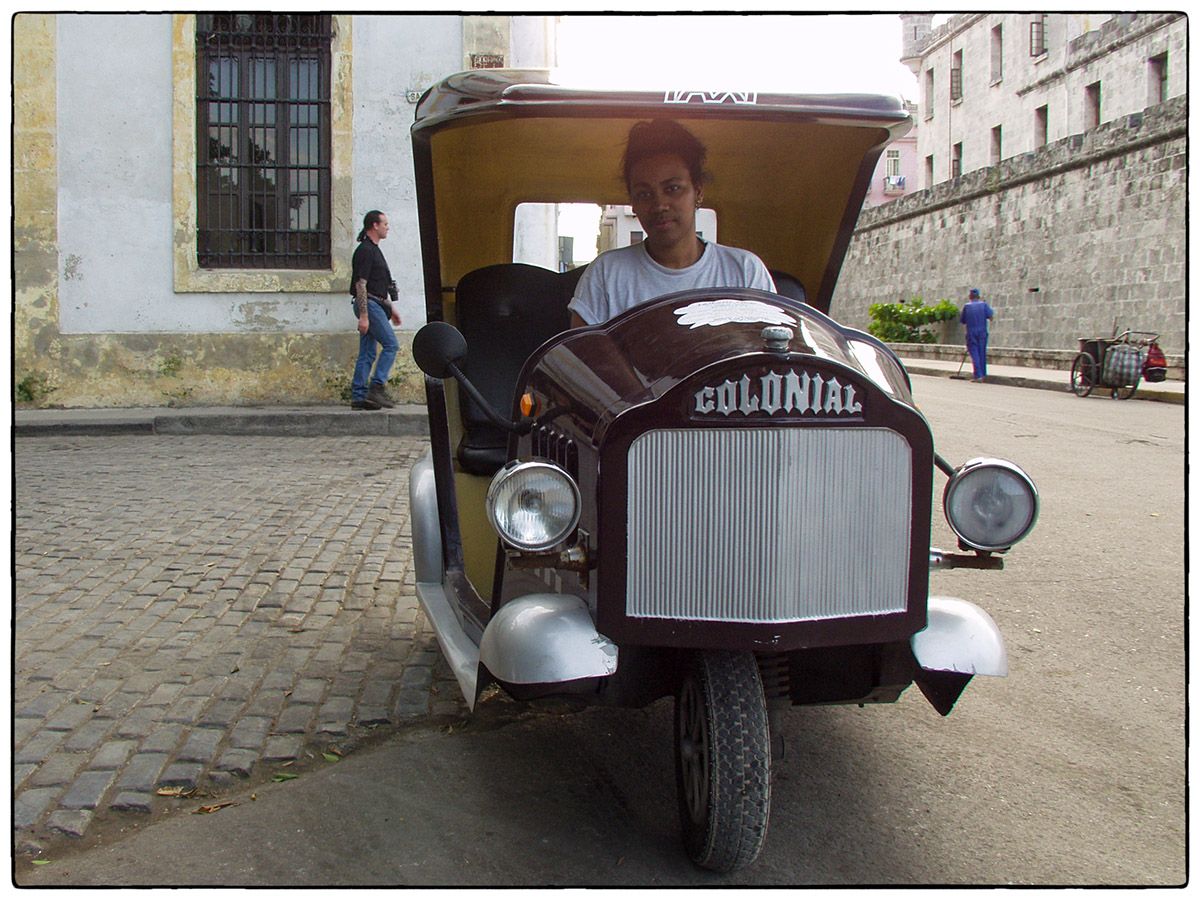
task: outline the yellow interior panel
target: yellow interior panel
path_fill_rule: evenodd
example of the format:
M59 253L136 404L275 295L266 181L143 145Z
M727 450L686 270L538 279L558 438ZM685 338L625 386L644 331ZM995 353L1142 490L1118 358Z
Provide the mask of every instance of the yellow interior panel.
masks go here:
M481 116L433 135L435 190L443 285L453 285L464 273L484 265L511 260L515 208L522 202L591 202L603 205L629 202L620 177L620 162L628 129L638 118L529 117L497 119ZM816 295L845 212L845 204L866 152L887 140L886 128L807 122L747 122L735 120L681 120L708 148L707 170L712 176L705 190L705 205L716 210L721 243L753 250L771 268L791 272Z
M492 479L456 471L455 476L460 529L463 546L466 575L485 602L490 602L494 578L494 570L498 540L497 535L487 519L485 508L486 494Z

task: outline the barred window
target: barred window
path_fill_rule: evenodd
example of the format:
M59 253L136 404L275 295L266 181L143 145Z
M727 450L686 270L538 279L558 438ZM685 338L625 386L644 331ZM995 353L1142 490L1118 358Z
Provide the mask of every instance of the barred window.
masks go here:
M330 148L331 144L330 73L331 21L330 15L204 14L196 16L197 84L197 146L198 264L203 268L262 268L321 269L330 267Z

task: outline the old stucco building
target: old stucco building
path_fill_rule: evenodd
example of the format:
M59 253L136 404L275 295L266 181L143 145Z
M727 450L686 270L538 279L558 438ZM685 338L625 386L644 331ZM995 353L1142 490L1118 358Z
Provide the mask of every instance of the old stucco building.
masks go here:
M337 402L347 384L357 345L348 304L349 261L363 214L374 207L388 212L393 231L382 247L399 286L406 334L424 319L409 131L419 93L446 74L472 67L552 65L554 17L466 16L143 15L19 14L13 21L14 331L14 385L19 401L85 407L226 403ZM421 396L419 376L403 352L396 371L396 392L410 400Z

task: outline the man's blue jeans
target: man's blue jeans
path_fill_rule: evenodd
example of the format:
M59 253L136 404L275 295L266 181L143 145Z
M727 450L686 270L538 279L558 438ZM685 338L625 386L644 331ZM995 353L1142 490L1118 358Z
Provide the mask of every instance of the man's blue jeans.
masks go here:
M351 390L351 400L360 401L367 397L369 382L383 386L388 378L400 345L386 313L380 304L369 299L367 304L368 308L369 326L367 333L360 336L359 354L355 366ZM376 342L383 348L372 379L371 371L376 359ZM353 310L355 301L351 301Z

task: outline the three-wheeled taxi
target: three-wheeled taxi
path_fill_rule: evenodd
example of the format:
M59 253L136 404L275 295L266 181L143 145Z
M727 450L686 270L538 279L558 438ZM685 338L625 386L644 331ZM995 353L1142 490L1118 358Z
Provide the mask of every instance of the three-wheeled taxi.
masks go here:
M483 70L452 76L424 93L412 127L428 321L412 350L426 377L431 449L411 475L412 532L418 596L470 706L494 683L520 701L567 693L600 704L637 706L674 694L677 786L684 845L697 865L725 872L754 861L765 839L769 808L773 718L794 704L892 702L914 681L941 715L948 713L973 675L1006 675L1004 640L988 613L966 600L929 594L929 571L952 566L1001 569L1001 555L1030 531L1038 514L1037 490L1017 465L991 458L953 466L937 455L929 424L914 404L908 375L888 346L827 316L838 272L878 157L912 123L894 98L694 92L595 92L556 86L543 71ZM715 288L656 298L599 325L570 329L567 306L582 270L561 272L513 262L515 209L524 202L626 204L618 163L631 124L657 116L677 119L706 144L712 177L705 204L715 210L721 242L754 251L772 271L778 292ZM953 553L929 547L935 469L944 475L943 509L960 543Z

